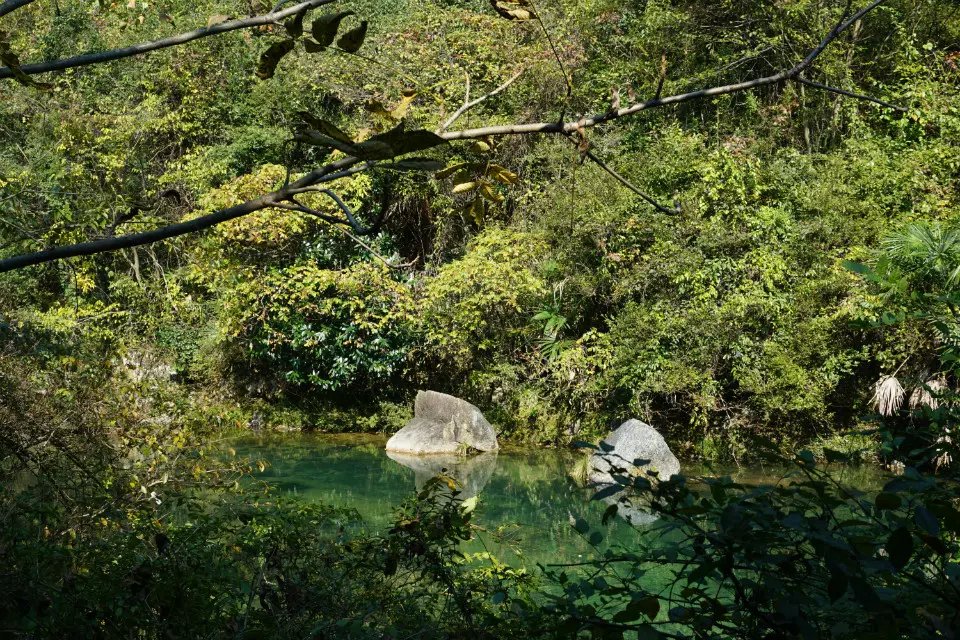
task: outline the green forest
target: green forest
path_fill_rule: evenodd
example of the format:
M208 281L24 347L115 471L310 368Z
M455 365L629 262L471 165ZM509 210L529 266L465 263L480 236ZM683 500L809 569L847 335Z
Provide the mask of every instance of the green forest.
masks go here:
M805 638L957 638L960 632L960 8L954 0L620 0L195 0L1 0L0 5L0 638ZM784 480L756 485L725 474L622 474L594 497L612 501L601 522L571 514L569 526L598 552L575 566L514 567L491 553L464 553L485 503L442 474L396 505L393 527L371 531L350 508L300 499L259 482L266 461L232 454L231 441L254 434L393 434L409 419L416 392L428 389L464 398L484 412L503 447L587 451L629 417L654 426L687 468L786 465ZM654 534L637 529L636 544L603 548L605 527L630 504L659 515ZM878 487L860 487L838 480L837 469L855 466L882 474Z

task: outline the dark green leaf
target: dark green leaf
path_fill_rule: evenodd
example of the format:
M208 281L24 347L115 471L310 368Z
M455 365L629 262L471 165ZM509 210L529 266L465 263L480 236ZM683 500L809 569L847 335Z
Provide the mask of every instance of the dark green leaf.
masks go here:
M344 11L333 14L326 14L321 16L313 21L311 27L311 32L318 45L322 47L327 47L331 45L336 37L341 21L346 17L355 14L351 11Z
M923 531L932 536L938 536L940 532L940 526L938 520L928 509L923 506L917 506L914 515L914 521Z
M387 159L395 156L422 151L448 143L444 139L429 131L423 130L405 131L403 122L396 127L382 134L376 135L365 141L357 144L354 153L358 157L365 160L376 160Z
M350 30L337 40L337 47L350 53L356 53L361 47L365 39L368 25L368 21L362 21L358 27Z
M905 527L900 527L891 534L887 540L885 547L888 557L892 565L898 570L906 566L913 552L914 545L913 538L909 531Z
M294 47L295 41L291 39L272 44L261 56L256 73L257 77L264 80L273 77L277 66L281 59L291 51Z
M309 9L309 7L305 7L296 14L285 22L284 26L288 34L293 38L299 38L303 33L303 21L305 16Z
M317 118L308 112L304 111L298 111L297 114L305 123L318 132L326 136L334 139L346 145L353 145L353 141L350 136L331 123L321 118Z
M896 494L887 492L881 492L875 499L875 505L877 509L886 510L898 509L901 506L902 502L901 498Z
M846 593L849 582L847 575L839 571L834 571L831 574L828 584L828 594L831 602L835 602L841 598Z

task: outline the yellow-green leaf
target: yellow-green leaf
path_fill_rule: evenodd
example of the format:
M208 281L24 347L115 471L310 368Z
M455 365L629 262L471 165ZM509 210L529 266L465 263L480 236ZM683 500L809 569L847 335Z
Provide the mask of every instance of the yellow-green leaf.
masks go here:
M463 193L474 190L478 187L478 181L467 181L469 182L464 182L454 185L452 192L454 194Z

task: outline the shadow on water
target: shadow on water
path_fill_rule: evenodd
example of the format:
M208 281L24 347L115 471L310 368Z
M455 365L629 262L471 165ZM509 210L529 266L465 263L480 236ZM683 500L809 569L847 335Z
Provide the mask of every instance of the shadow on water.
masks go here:
M656 529L646 532L648 519L637 513L635 529L618 517L600 525L606 502L590 500L594 492L570 477L579 457L575 452L546 449L505 449L464 459L444 456L419 457L385 452L386 437L351 434L335 435L295 435L245 439L235 444L238 455L264 460L270 464L258 477L287 493L333 505L357 509L373 531L388 529L396 507L432 476L444 469L463 486L463 497L481 496L474 523L484 530L468 551L488 550L501 559L515 565L526 565L575 562L592 558L596 552L570 525L570 515L586 519L593 529L603 532L606 545L635 546L640 535L659 535ZM686 467L685 474L732 475L736 481L751 485L778 481L785 472L781 469L746 469ZM867 475L847 479L851 484L865 486L877 473L852 471Z

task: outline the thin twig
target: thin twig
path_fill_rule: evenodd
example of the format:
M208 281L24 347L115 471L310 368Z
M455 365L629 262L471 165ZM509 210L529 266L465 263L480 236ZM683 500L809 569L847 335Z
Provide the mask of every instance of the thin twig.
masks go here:
M469 99L470 93L470 82L468 74L466 81L465 100L463 105L453 113L451 117L440 126L435 132L439 135L445 131L465 113L482 102L504 91L518 79L526 70L522 69L505 82L492 91L472 101Z
M670 215L681 213L679 205L672 209L658 202L652 197L637 187L595 155L592 151L587 150L585 155L592 161L617 180L624 186L638 195L652 206L663 213Z
M801 76L794 77L794 81L804 85L845 96L874 103L899 112L905 113L909 110L904 107L887 102L871 96L856 93L843 89L822 84L805 78Z

